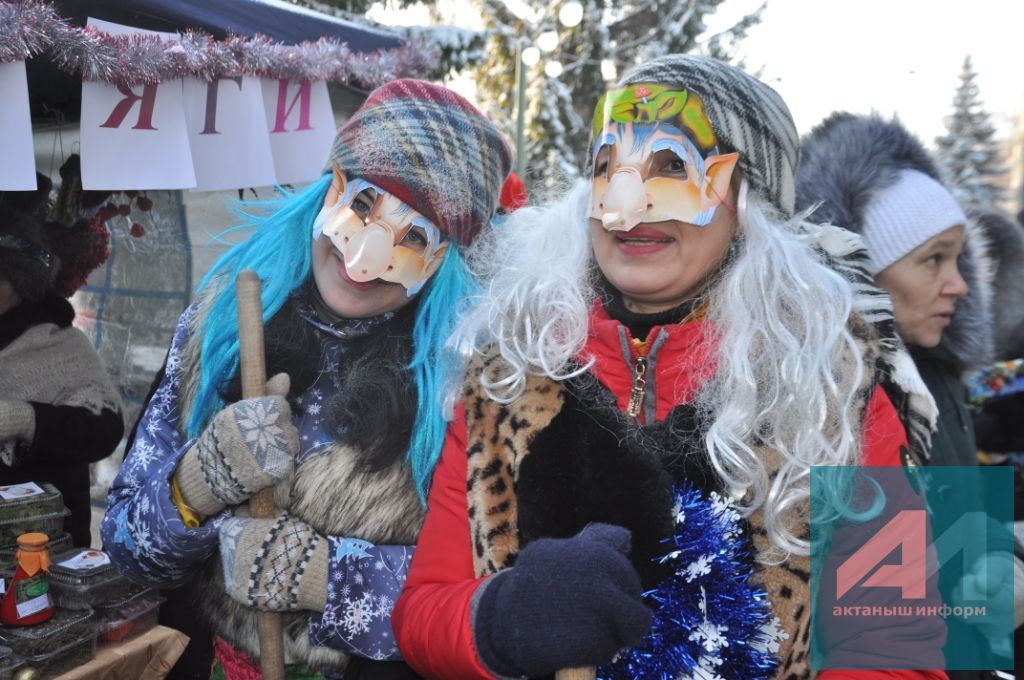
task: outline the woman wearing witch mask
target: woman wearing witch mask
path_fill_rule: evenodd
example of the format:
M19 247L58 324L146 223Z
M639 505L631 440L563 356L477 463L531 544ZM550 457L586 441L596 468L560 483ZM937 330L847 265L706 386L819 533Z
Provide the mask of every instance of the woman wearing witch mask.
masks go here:
M864 254L857 240L839 230L807 224L793 210L798 135L785 104L773 90L733 67L705 58L673 55L640 66L600 100L595 111L592 177L552 206L520 210L476 248L480 270L493 277L484 301L465 318L455 336L463 346L475 348L430 492L428 511L412 568L392 618L402 655L419 673L436 678L542 677L566 667L596 666L599 678L810 678L810 604L807 509L811 465L897 465L923 459L934 407L891 329L891 316L858 266ZM858 631L860 642L884 639L938 667L944 628L937 618L909 631L897 627ZM942 678L941 671L870 671L856 677ZM898 415L890 393L908 410ZM842 649L847 639L824 641Z
M452 328L455 314L476 286L461 256L491 219L511 156L497 129L466 101L444 87L403 79L377 89L339 131L331 155L332 171L302 193L289 195L252 218L253 236L227 253L200 284L197 300L181 317L161 379L137 427L127 457L112 487L102 529L105 547L118 568L140 582L168 586L194 579L195 607L217 635L215 677L242 678L258 672L256 609L284 612L286 662L292 675L311 667L331 678L342 675L350 655L377 660L398 659L389 614L404 580L424 513L421 502L443 439L442 388L452 377L442 347ZM237 315L234 286L238 271L254 268L262 280L269 383L266 397L240 400ZM280 517L267 520L241 516L235 509L259 490L273 486Z

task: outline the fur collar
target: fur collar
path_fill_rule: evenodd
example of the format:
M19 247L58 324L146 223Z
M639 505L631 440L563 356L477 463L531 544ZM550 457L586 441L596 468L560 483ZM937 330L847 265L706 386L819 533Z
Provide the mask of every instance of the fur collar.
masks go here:
M815 221L832 224L858 233L862 233L864 212L877 191L894 184L902 170L911 169L919 171L938 181L943 181L939 168L918 140L896 122L887 121L877 116L857 116L847 113L835 113L817 126L802 142L800 164L796 172L798 210L813 209L812 217ZM991 359L993 344L991 310L991 290L992 270L984 235L972 219L966 226L967 244L960 263L961 273L969 287L968 295L958 302L952 323L945 331L939 347L921 353L950 362L962 371L983 365Z
M685 479L707 494L718 489L718 482L705 453L702 429L693 404L682 404L673 409L664 420L641 425L618 409L616 397L589 371L557 384L565 403L549 425L539 432L529 446L529 454L521 463L518 480L520 548L540 537L571 537L595 520L628 528L632 536L631 560L647 588L653 587L667 575L655 559L665 552L664 538L672 534L671 485Z
M0 316L0 349L4 348L24 333L28 328L45 323L51 323L62 329L70 326L75 316L75 312L69 301L55 293L51 292L38 302L24 302Z

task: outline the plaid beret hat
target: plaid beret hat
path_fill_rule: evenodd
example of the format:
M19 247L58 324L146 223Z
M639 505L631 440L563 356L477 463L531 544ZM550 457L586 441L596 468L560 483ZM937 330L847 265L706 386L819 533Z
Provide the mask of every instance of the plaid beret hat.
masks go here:
M361 177L398 197L428 218L456 243L466 245L471 243L494 214L502 186L512 166L510 149L493 123L461 96L439 85L412 79L401 79L379 87L339 130L329 160L352 177Z

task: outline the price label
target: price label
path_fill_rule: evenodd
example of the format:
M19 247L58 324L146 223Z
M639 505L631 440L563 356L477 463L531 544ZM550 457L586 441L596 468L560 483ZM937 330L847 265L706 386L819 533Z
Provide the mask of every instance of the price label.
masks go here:
M110 559L104 552L96 550L83 550L71 558L63 561L57 564L63 567L74 570L82 570L91 569L110 564Z
M26 483L6 485L0 486L0 499L7 501L14 500L18 500L46 493L43 489L33 482Z

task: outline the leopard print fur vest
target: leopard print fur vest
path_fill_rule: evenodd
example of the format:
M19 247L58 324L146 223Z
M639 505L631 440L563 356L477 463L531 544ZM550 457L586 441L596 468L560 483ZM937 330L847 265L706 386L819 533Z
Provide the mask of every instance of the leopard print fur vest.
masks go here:
M475 359L468 370L463 391L468 433L468 506L475 573L482 577L513 565L520 548L537 537L571 537L590 521L614 523L630 528L633 538L631 557L647 589L664 577L650 558L658 554L660 539L671 532L671 483L685 478L706 492L716 490L716 478L703 452L702 425L691 405L678 405L663 422L639 427L617 408L614 396L588 372L563 382L531 375L523 396L509 405L491 400L481 386L481 375L503 375L503 358L492 352ZM812 677L809 661L810 635L810 568L807 556L790 556L779 564L758 560L754 579L769 595L773 612L787 638L780 643L778 679L795 680ZM850 324L868 366L884 364L873 326L856 317ZM774 555L759 510L745 520L756 551L762 559ZM886 372L867 372L856 403L851 406L850 417L861 421L871 392ZM778 469L778 453L761 448L770 468ZM907 453L907 463L921 463L925 453L919 449ZM905 403L897 389L889 386L890 395ZM913 416L927 421L927 413Z

